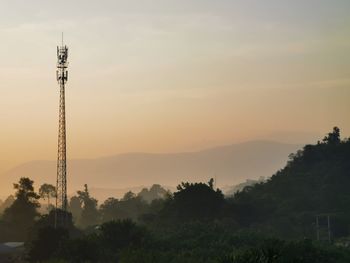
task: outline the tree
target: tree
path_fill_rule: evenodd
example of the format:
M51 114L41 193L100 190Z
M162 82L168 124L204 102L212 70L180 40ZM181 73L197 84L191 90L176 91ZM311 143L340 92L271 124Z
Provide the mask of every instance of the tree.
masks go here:
M328 133L328 135L324 137L323 141L328 144L339 144L341 142L340 135L340 129L338 127L334 127L332 132Z
M121 200L124 201L126 201L132 199L136 197L135 193L131 192L133 191L130 191L126 192Z
M120 208L120 202L118 199L111 197L106 200L105 200L103 204L101 204L100 210L101 214L101 218L102 222L105 222L122 218L124 218L125 214Z
M3 216L3 221L12 229L13 237L20 240L25 238L27 231L34 223L36 218L39 214L36 209L41 205L37 202L40 197L34 190L33 181L28 178L23 178L20 179L18 184L14 184L14 187L17 191L14 198L16 198L11 206L5 209Z
M208 184L202 183L182 183L177 187L178 191L174 193L173 197L167 202L166 202L164 207L163 212L165 216L172 220L176 220L178 222L183 222L197 220L211 220L220 217L221 210L223 206L224 202L224 197L220 189L214 190L213 187L213 180L211 179Z
M56 197L56 190L55 186L54 186L50 184L46 184L46 183L42 185L41 186L39 189L39 194L41 198L49 200L48 201L48 210L50 210L50 197Z
M83 207L81 215L80 224L83 227L85 227L97 224L99 220L99 214L97 208L97 201L94 197L90 197L90 193L89 193L87 184L85 184L84 187L84 191L77 191L78 197Z
M139 198L140 197L148 203L151 203L153 200L158 199L163 199L167 193L167 189L166 191L161 185L157 184L153 184L151 188L150 189L144 188L138 193Z
M82 206L80 198L77 196L72 196L69 203L69 210L72 214L74 222L79 222L80 218L81 218L82 210Z
M5 200L5 201L2 202L0 206L0 214L7 208L11 206L13 203L15 199L13 195L8 196Z
M148 207L146 202L140 196L136 196L133 192L127 192L121 200L113 198L109 198L101 205L100 210L102 222L106 222L111 220L124 219L131 218L129 219L137 220L141 214L145 213Z

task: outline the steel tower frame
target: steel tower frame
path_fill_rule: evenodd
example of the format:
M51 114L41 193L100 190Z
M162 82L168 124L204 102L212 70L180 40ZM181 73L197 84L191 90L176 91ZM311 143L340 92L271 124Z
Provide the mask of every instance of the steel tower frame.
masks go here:
M59 84L60 89L59 110L59 117L58 140L57 170L56 193L56 199L55 222L55 227L62 227L66 226L67 222L67 174L66 151L66 127L65 104L65 85L68 79L68 73L67 69L68 65L68 47L65 45L63 45L63 36L62 39L62 45L57 47L57 66L56 77Z

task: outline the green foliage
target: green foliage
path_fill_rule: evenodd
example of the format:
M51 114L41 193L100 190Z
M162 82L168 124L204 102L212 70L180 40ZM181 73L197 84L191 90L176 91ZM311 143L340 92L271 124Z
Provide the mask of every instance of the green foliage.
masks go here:
M47 262L54 262L58 261L75 263L86 262L101 262L106 263L113 262L136 263L239 263L283 263L307 263L311 262L322 263L342 263L349 262L350 256L350 251L339 247L319 245L308 240L288 242L264 237L254 232L234 230L230 225L217 222L210 222L206 223L196 222L186 223L170 229L158 229L148 230L135 224L129 220L125 221L114 221L102 225L100 229L83 237L72 239L60 239L62 243L56 244L57 250L51 252ZM45 248L45 242L36 242ZM44 240L46 235L40 235Z
M308 263L312 262L319 263L345 263L350 261L350 255L349 251L333 247L320 246L314 244L309 240L294 242L287 242L279 240L268 240L263 243L255 247L241 248L235 251L233 255L224 257L221 261L221 263Z

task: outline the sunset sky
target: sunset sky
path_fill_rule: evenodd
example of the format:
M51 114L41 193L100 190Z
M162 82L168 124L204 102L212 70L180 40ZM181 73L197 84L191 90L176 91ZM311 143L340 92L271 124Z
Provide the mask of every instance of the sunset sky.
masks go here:
M58 110L59 88L55 78L56 45L60 43L62 30L69 49L69 78L66 92L68 158L91 158L125 152L165 152L190 151L218 145L258 139L268 139L296 143L314 142L336 125L340 127L344 136L350 136L350 0L344 0L184 0L94 1L2 0L0 8L0 80L0 121L1 125L0 148L0 172L22 162L40 159L55 159L57 151Z

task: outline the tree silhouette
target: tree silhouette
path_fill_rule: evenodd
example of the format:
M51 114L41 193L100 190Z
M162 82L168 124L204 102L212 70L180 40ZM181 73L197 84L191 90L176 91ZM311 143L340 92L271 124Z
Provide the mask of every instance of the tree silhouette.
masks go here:
M179 222L185 221L200 220L211 220L220 217L220 212L224 203L224 197L222 193L219 189L215 190L213 188L213 178L207 184L203 183L193 183L183 182L177 187L178 191L174 193L173 197L166 204L163 211L168 218L172 218Z
M14 184L14 187L17 191L14 198L16 198L11 206L5 209L3 216L3 221L7 223L12 230L14 237L21 239L25 238L28 228L34 224L35 219L39 214L36 209L41 206L40 205L37 200L41 197L34 191L33 181L28 178L21 178L18 184Z
M42 185L41 186L39 189L39 194L41 198L46 199L47 199L48 203L48 210L50 210L50 198L52 197L56 197L56 190L55 186L51 185L52 184L46 184L46 183Z
M147 208L147 203L140 196L136 196L133 192L128 191L121 200L113 198L109 198L101 205L100 210L102 222L113 220L124 219L130 218L129 219L137 220L139 216L145 212Z
M328 133L328 135L324 137L323 141L328 144L339 144L341 142L340 135L340 129L338 127L334 127L332 132Z
M80 220L82 212L82 204L80 198L77 196L72 196L69 203L69 210L72 214L73 218L76 223Z
M84 187L84 191L77 191L78 197L82 205L83 209L81 215L80 222L79 220L81 227L85 227L97 224L99 220L99 214L97 208L97 201L95 198L91 197L88 188L87 184L85 184Z
M162 199L166 196L167 192L168 191L161 186L162 185L157 184L153 184L150 189L144 188L136 195L140 197L148 203L150 203L154 200L157 199Z
M132 199L136 197L135 193L131 192L133 191L130 191L126 192L121 200L124 201L126 201Z

